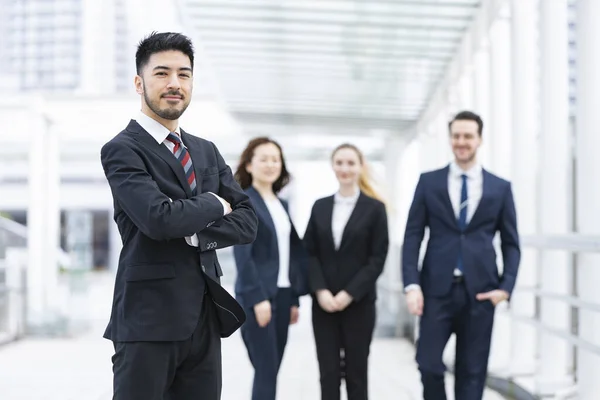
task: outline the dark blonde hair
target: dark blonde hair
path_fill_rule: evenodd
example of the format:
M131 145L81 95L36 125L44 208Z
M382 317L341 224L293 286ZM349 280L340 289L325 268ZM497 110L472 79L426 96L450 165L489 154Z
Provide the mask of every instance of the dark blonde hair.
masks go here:
M364 194L368 196L376 199L380 201L384 202L384 200L380 194L376 191L373 185L369 167L366 163L363 153L355 145L348 143L343 143L334 149L331 156L332 162L337 152L343 149L349 149L354 151L357 155L362 168L358 183L359 188Z
M242 153L234 176L236 180L244 190L248 188L252 185L252 178L251 174L247 172L246 168L252 161L256 148L264 144L274 144L279 149L282 167L280 177L272 184L273 192L276 194L288 184L291 178L289 173L287 170L286 165L281 146L275 141L267 137L259 137L252 139Z

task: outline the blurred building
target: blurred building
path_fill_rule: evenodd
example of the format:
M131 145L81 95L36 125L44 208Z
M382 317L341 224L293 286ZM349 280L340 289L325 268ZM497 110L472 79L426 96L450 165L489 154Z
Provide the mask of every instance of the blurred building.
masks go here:
M60 92L111 93L128 89L131 85L130 62L132 55L128 50L127 41L127 11L124 0L97 1L93 0L0 0L0 33L2 37L0 41L0 67L11 75L11 79L2 79L2 90L12 89L22 92Z

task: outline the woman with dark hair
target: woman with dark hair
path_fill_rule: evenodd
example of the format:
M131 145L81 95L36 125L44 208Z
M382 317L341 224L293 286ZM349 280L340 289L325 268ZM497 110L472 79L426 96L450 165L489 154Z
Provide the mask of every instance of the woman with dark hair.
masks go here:
M332 157L333 169L340 186L335 195L317 200L314 205L304 238L309 257L309 286L313 296L312 319L321 383L321 400L340 400L340 378L344 375L349 400L368 400L368 359L376 318L376 282L383 270L389 245L386 207L371 184L363 155L355 145L343 144L334 150Z
M234 253L237 270L235 289L236 297L245 310L248 318L241 328L241 333L255 372L252 394L252 400L275 400L277 377L287 340L289 325L297 322L299 315L299 296L307 294L306 271L306 258L304 248L289 216L287 203L276 196L290 180L281 148L277 142L265 137L252 139L243 152L235 175L236 179L252 201L259 222L256 238L252 244L234 246Z

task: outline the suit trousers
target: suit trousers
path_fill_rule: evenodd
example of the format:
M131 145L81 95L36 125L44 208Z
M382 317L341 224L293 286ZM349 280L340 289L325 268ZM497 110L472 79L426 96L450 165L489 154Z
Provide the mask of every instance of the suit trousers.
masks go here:
M482 400L487 371L495 307L489 300L481 301L470 298L463 282L454 282L449 296L435 297L425 296L423 314L420 320L420 329L418 341L416 358L421 374L424 392L424 400L446 400L444 378L445 366L442 359L444 350L451 334L456 333L455 378L455 398L462 400Z
M112 358L114 378L114 391L113 400L217 400L221 399L222 375L221 350L221 339L217 329L214 305L209 295L205 295L198 324L191 337L183 341L161 342L114 342L115 353Z
M319 305L317 300L313 297L313 306L312 311L313 329L320 372L321 400L339 400L341 379L343 375L346 382L348 400L368 400L368 360L376 319L375 302L359 303L352 303L342 312L329 313L323 310ZM342 351L344 355L343 361L341 355Z
M249 357L255 371L252 392L252 400L276 400L277 377L287 342L290 319L290 311L292 304L292 290L288 288L279 288L276 295L271 301L271 309L272 315L271 320L267 326L261 328L258 324L253 309L247 309L248 319L241 328L242 337L248 351Z

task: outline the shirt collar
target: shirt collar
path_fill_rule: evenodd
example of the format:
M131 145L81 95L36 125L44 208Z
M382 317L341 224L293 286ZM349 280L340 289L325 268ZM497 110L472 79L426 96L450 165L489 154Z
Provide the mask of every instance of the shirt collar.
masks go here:
M456 178L460 178L464 174L470 179L476 178L481 175L482 171L482 167L478 162L474 165L468 170L466 171L459 167L457 163L454 161L450 163L450 175Z
M345 204L352 205L356 203L361 193L358 187L357 187L355 192L356 193L351 196L347 197L341 195L339 192L335 193L334 198L334 202L338 204Z
M135 119L140 125L146 131L160 144L164 142L168 136L170 132L168 129L158 122L140 111L137 115ZM180 130L178 126L175 131L180 137Z

